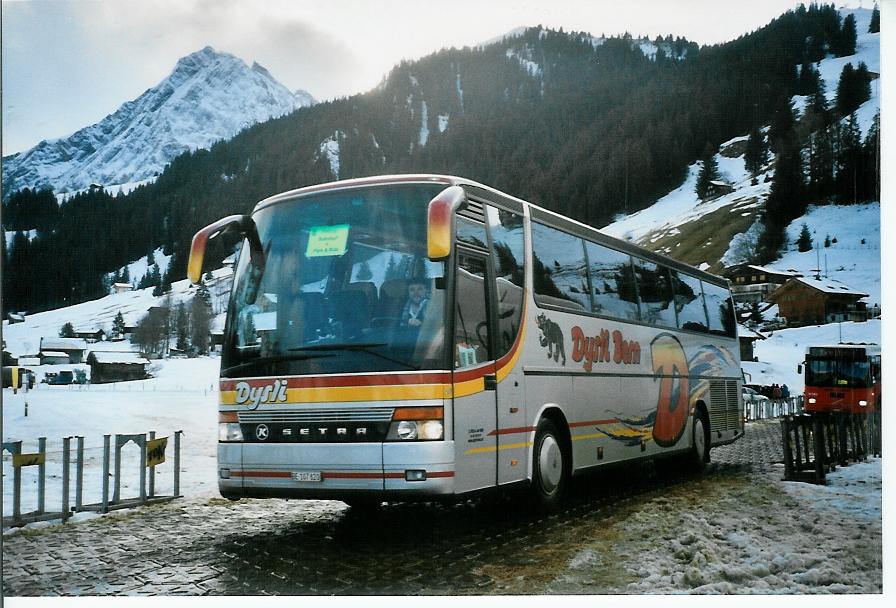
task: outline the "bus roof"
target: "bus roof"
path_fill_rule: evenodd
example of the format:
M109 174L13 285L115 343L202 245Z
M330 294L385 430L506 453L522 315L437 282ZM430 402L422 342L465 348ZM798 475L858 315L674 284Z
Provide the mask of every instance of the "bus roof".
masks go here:
M874 343L839 343L841 344L821 345L814 345L806 347L806 353L809 354L814 349L836 349L841 350L864 349L868 356L872 356L881 354L881 345Z
M638 256L682 271L717 285L728 287L728 280L685 263L606 234L598 229L472 180L455 176L434 174L394 174L342 180L299 188L271 196L256 204L253 213L272 205L319 192L379 185L410 183L428 183L443 184L447 187L454 185L465 187L472 187L483 192L486 198L496 197L496 204L510 201L515 206L527 207L534 212L535 220L544 221L580 237L592 240L623 252Z

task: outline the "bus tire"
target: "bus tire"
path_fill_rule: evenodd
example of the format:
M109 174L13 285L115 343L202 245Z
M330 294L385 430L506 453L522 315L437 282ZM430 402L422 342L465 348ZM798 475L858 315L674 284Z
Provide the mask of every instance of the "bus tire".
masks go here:
M709 430L709 426L706 420L706 416L702 409L698 409L694 416L692 428L692 439L690 451L688 455L688 468L695 472L700 473L704 471L709 460L709 447L710 441Z
M532 495L535 508L541 511L550 511L555 509L560 505L567 482L568 468L561 438L554 422L547 418L542 418L537 427L535 437L533 453Z

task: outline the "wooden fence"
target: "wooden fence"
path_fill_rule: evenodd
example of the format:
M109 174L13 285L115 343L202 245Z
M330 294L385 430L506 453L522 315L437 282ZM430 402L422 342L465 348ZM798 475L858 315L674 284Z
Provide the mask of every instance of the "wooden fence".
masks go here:
M840 412L787 415L782 418L782 436L785 471L784 480L825 484L827 474L838 466L846 466L849 462L864 461L870 456L881 456L881 413L855 414Z

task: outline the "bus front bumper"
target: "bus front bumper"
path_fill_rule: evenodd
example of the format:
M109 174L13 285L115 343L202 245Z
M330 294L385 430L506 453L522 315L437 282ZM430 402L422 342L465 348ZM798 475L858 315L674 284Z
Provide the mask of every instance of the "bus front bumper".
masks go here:
M446 496L454 493L454 445L452 441L391 443L344 443L288 444L218 443L218 480L220 493L226 498L308 498L337 499L370 496L399 500Z

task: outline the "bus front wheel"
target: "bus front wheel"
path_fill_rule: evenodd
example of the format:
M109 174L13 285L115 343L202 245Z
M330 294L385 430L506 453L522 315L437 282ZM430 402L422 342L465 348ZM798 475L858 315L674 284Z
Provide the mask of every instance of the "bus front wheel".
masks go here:
M545 418L540 421L536 430L533 454L533 471L532 490L535 506L541 510L551 510L559 506L565 489L567 478L567 464L560 436L554 423L549 419Z

